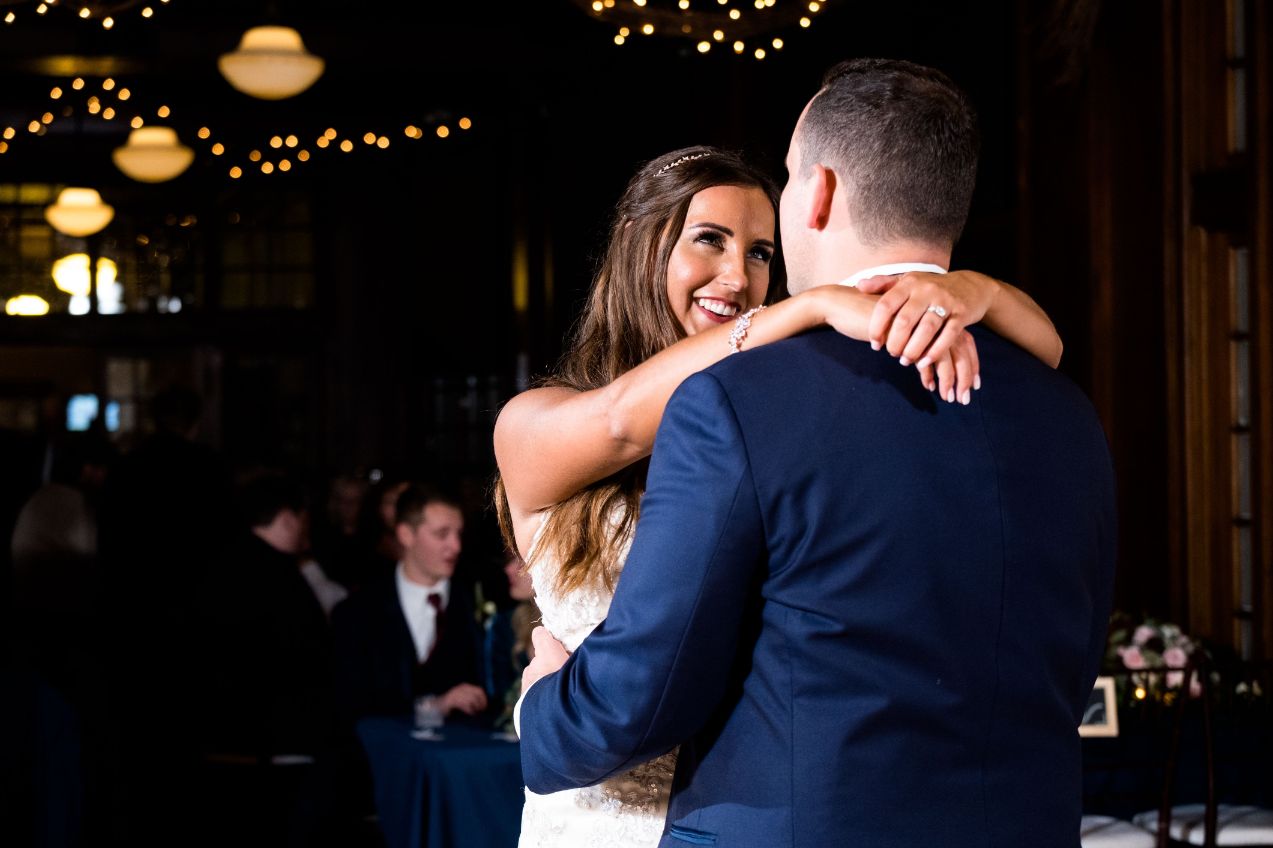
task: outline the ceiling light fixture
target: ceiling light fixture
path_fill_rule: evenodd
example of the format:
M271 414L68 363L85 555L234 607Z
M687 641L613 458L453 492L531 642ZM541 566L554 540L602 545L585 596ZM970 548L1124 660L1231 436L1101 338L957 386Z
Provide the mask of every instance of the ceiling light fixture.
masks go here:
M45 219L59 232L72 237L87 237L101 231L110 223L114 216L114 208L102 202L100 194L92 188L68 187L60 193L55 203L45 208Z
M276 100L292 97L308 89L322 74L325 66L323 59L307 52L300 35L294 28L278 26L260 26L248 30L243 36L236 50L222 55L217 62L222 74L233 87L244 93L261 99Z
M127 143L112 152L112 159L119 170L132 179L147 183L159 183L173 179L185 171L194 160L194 150L181 144L175 131L168 127L150 126L134 129L130 132Z

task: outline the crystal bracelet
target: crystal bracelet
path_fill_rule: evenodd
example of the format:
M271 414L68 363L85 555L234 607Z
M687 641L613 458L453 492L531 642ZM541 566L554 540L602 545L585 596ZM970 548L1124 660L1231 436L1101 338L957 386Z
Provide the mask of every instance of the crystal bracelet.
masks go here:
M731 353L738 353L750 327L753 315L766 308L765 304L751 309L739 316L736 320L735 325L729 336L728 342Z

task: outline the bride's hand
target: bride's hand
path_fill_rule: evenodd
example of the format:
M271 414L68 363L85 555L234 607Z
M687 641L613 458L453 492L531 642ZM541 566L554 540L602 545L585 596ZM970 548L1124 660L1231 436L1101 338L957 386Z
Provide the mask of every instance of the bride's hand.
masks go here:
M805 293L817 297L819 320L844 335L861 340L873 339L871 332L882 309L894 315L914 298L929 296L933 299L925 302L939 305L944 309L958 309L961 317L988 307L989 300L974 297L967 292L979 290L980 282L966 279L974 272L957 272L949 275L919 273L888 277L877 277L864 281L854 288L837 285L820 286ZM979 364L974 340L957 321L949 331L943 329L939 346L932 341L942 323L951 326L953 315L948 314L944 322L936 322L937 314L929 311L907 337L902 337L901 351L910 351L913 343L917 348L913 358L902 358L902 365L916 364L923 384L929 391L938 391L941 398L953 402L968 403L972 390L980 387ZM922 285L929 276L941 282L953 276L955 285L934 293ZM888 330L900 332L904 318L898 318ZM881 344L872 340L872 346L878 350ZM884 297L875 297L877 292L884 292ZM889 298L896 306L885 303Z
M570 655L561 643L554 638L546 628L539 626L534 628L531 635L534 654L533 658L522 674L522 693L526 692L536 682L543 677L556 672L562 667Z
M858 287L862 292L882 294L873 311L869 326L869 338L874 348L884 347L905 365L923 360L925 356L935 362L953 346L961 331L983 319L1002 286L997 280L974 271L957 271L946 274L910 272L894 277L863 280Z

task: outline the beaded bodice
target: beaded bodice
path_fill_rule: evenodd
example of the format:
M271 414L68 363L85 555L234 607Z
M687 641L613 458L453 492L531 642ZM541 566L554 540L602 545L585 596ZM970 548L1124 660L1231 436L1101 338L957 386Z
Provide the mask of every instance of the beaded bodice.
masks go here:
M588 846L613 846L649 848L656 845L661 837L676 760L676 750L591 787L543 796L527 791L520 847L584 848ZM544 626L572 653L607 615L613 594L602 586L588 586L562 594L556 591L557 564L553 557L538 551L543 524L533 540L530 572ZM631 545L630 537L620 546L618 560L610 573L618 576Z

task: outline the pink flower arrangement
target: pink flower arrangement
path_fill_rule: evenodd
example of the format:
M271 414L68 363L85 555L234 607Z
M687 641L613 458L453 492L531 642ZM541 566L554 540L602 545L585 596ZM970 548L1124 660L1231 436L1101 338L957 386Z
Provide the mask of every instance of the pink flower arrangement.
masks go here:
M1112 621L1108 644L1107 661L1132 672L1131 679L1136 688L1136 698L1152 695L1159 697L1167 692L1179 690L1184 684L1186 668L1192 655L1201 649L1178 625L1149 618L1133 627L1124 615L1117 614ZM1201 686L1195 674L1190 680L1190 695L1197 698L1201 693Z

